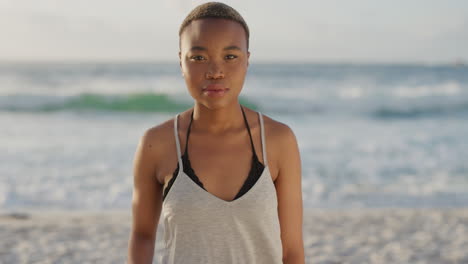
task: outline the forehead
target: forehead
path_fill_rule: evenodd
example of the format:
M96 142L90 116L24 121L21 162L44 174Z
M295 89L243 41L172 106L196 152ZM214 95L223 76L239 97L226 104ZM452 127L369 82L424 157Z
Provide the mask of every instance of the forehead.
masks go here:
M181 35L181 49L196 45L199 46L203 46L230 45L237 45L243 49L246 49L247 42L246 37L246 33L243 27L238 22L226 19L212 18L206 18L193 21L184 29Z

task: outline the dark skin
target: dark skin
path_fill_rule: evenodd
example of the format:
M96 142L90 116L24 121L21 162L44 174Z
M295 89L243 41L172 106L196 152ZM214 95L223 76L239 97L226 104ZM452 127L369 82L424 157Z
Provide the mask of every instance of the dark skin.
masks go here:
M178 133L181 144L181 153L185 148L185 140L191 112L195 111L190 135L189 154L192 166L208 192L225 201L232 201L244 182L250 169L252 153L238 98L243 86L250 54L244 29L239 23L230 20L209 18L196 20L185 28L181 36L181 43L179 55L181 69L188 91L194 99L194 107L180 113ZM133 219L132 229L129 245L128 263L152 263L157 227L162 208L162 194L177 165L177 156L173 131L173 118L147 130L141 138L136 151L134 160ZM278 214L280 222L283 251L283 263L305 264L302 231L302 218L301 163L296 137L289 127L264 115L265 132L269 170L276 189L278 200ZM257 112L244 107L247 119L250 126L255 149L260 161L265 164L261 150L260 126ZM214 83L226 90L220 95L214 96L205 89Z

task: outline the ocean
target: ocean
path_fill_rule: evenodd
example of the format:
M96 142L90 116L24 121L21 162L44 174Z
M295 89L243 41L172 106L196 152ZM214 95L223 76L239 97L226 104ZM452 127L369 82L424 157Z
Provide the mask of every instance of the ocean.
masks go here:
M468 67L447 65L349 64L321 64L251 63L240 100L244 104L290 126L296 134L302 158L302 180L304 207L311 208L443 208L468 206ZM187 91L177 63L0 63L0 211L57 209L62 210L107 210L131 208L133 176L132 171L134 153L140 137L146 129L172 117L194 104Z

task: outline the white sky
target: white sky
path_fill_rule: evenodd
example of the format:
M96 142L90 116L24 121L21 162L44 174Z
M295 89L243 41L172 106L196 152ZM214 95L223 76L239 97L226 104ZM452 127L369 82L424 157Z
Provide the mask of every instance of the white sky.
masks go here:
M300 0L292 1L260 0L223 1L238 10L249 25L251 33L251 61L368 62L451 62L459 59L468 60L468 0ZM0 62L4 60L74 60L85 61L114 60L177 61L178 43L178 27L188 12L197 5L206 1L190 0L47 0L0 0Z

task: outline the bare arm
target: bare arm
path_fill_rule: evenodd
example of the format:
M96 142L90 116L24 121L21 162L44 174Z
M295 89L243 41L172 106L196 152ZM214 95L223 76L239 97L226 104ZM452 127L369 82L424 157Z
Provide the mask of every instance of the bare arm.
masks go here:
M155 177L155 160L156 162L155 148L150 139L150 133L147 131L141 138L136 151L135 155L133 172L134 181L132 207L132 212L133 216L132 223L132 228L129 241L128 252L128 264L147 264L152 263L156 238L156 231L161 211L162 201L161 195L162 191L162 187Z
M303 217L302 184L301 183L301 163L299 151L295 135L291 129L285 125L282 125L282 129L280 144L281 153L279 167L279 174L275 182L278 198L278 209L281 231L281 236L283 248L283 263L292 264L304 264L305 260L302 231Z

